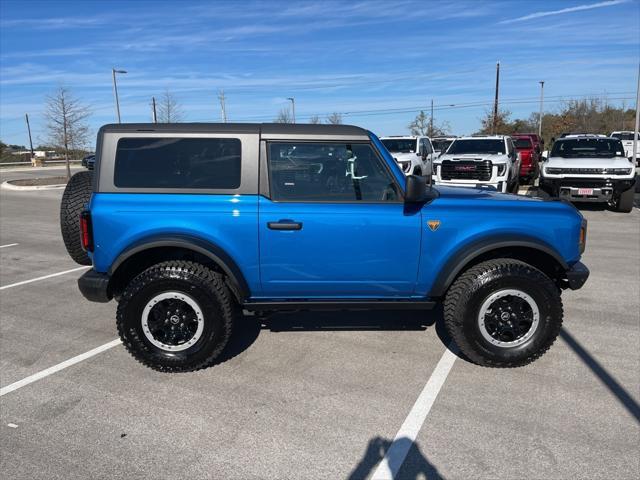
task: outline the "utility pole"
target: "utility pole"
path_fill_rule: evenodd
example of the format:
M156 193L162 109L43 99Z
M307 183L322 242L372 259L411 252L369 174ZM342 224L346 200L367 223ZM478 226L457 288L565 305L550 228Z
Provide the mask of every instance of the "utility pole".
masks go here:
M156 102L154 95L152 98L152 117L153 123L157 123L157 119Z
M637 160L638 138L640 126L640 65L639 63L638 74L638 80L636 101L635 124L634 132L633 155L633 167L635 168L637 164Z
M541 133L542 131L542 119L543 113L544 85L545 81L539 81L540 87L541 85L540 96L540 105L539 118L538 135L541 139L542 135Z
M497 124L498 110L499 88L499 82L500 64L499 60L496 64L496 78L495 95L493 115L493 120L492 133L496 135Z
M26 122L27 126L29 139L31 155L31 159L33 159L34 155L34 151L33 147L32 138L30 127L29 119L28 114L25 113Z
M225 107L225 96L224 91L225 90L221 89L218 94L219 102L220 100L222 121L227 124L226 108Z
M431 99L431 107L430 124L429 137L433 136L433 125L434 121L433 117L434 113L434 106L433 99Z
M124 74L128 73L126 71L122 70L117 70L114 68L112 68L112 72L113 84L115 101L116 107L117 119L118 123L121 123L121 119L119 105L119 101L117 88L116 77L116 73Z
M288 97L287 100L291 101L292 105L292 113L293 121L294 125L296 123L295 106L295 99L292 97Z

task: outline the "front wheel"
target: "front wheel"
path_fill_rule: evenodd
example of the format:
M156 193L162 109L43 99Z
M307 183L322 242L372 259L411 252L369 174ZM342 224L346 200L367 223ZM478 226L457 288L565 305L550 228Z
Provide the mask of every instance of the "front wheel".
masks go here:
M125 289L117 308L117 327L124 346L138 361L153 369L166 372L180 372L197 370L213 363L222 352L230 336L233 323L238 312L238 307L220 275L197 263L184 261L169 261L152 266L133 279Z
M615 210L619 212L627 213L631 212L633 208L634 198L635 193L633 188L629 188L629 189L621 193L618 197L615 202Z
M444 304L445 324L448 332L465 356L477 364L490 367L518 367L530 363L544 354L554 342L562 326L563 311L559 290L551 279L539 270L521 261L510 259L497 259L481 263L471 268L458 277L447 293Z

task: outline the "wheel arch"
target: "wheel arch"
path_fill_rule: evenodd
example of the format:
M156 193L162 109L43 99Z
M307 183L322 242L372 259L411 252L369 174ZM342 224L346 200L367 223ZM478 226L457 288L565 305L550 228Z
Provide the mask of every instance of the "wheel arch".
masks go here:
M442 297L460 274L472 266L487 260L499 258L511 258L523 261L537 268L554 280L558 282L565 278L565 273L570 267L558 252L552 247L537 239L505 236L498 239L492 238L481 240L462 247L453 252L438 275L431 289L430 297Z
M152 265L168 260L191 260L205 265L212 269L224 274L228 286L238 301L242 303L245 299L250 297L250 291L244 275L237 264L227 252L219 246L200 238L184 235L173 235L171 236L158 236L146 238L127 248L116 257L109 270L110 279L109 290L114 296L118 296L131 278Z

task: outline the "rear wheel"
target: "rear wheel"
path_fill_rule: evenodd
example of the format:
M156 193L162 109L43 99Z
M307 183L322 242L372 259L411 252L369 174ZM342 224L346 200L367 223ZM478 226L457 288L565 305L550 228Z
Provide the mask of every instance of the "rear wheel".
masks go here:
M67 184L62 197L60 209L60 222L62 237L67 251L73 260L82 265L91 265L91 260L82 246L80 232L80 214L90 200L92 191L92 172L88 171L82 171L72 176Z
M166 372L180 372L197 370L213 363L221 354L230 337L233 323L240 310L225 284L222 276L197 263L184 261L170 261L153 266L134 278L125 289L117 310L117 327L123 343L127 349L138 361L153 369Z
M621 193L618 197L615 203L615 207L616 211L627 213L631 212L633 208L634 197L635 191L634 193L634 188L629 188L629 189Z
M446 328L462 352L472 361L480 365L492 367L516 367L526 365L544 354L555 340L561 328L563 315L561 299L558 289L551 279L537 269L521 261L510 259L498 259L481 263L464 272L453 284L446 295L444 306Z

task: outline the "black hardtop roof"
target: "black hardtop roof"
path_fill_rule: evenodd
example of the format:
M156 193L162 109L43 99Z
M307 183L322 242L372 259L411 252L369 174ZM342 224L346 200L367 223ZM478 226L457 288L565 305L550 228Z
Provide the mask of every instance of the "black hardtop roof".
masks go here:
M120 124L106 124L100 128L100 132L162 132L225 133L256 133L266 135L280 135L284 134L305 135L324 135L357 136L368 135L368 131L360 127L349 125L317 124L257 123L122 123Z

